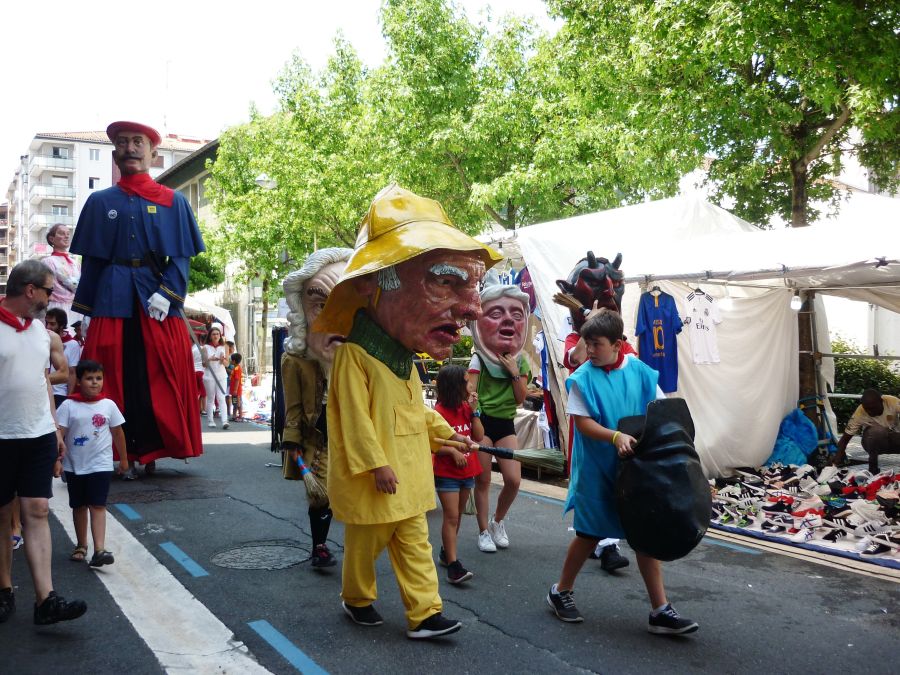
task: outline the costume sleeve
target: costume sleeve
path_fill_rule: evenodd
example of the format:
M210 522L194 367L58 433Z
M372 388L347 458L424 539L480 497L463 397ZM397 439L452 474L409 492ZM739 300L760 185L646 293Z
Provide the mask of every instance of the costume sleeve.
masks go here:
M481 364L478 355L473 353L470 363L468 367L468 372L473 373L480 374L481 370Z
M854 412L844 429L844 433L851 436L858 434L862 426L863 417L867 415L866 414L864 409L860 404Z
M304 413L303 388L304 390L303 373L299 357L285 353L281 360L281 379L284 391L285 415L283 435L283 441L301 446L303 441Z
M581 336L576 332L570 332L565 339L564 345L563 366L570 371L575 369L571 363L569 358L570 356L570 352L575 348Z
M356 476L389 464L385 453L379 442L375 426L371 418L370 405L369 379L364 367L354 350L344 349L344 354L339 353L333 365L330 387L335 394L333 398L340 401L340 413L337 417L349 468L352 475Z
M453 436L455 432L443 416L433 409L423 404L426 415L426 425L428 429L428 434L430 439L447 439Z
M82 259L81 270L81 277L76 290L72 306L75 311L88 316L92 315L94 308L94 301L100 276L107 265L107 261L92 256L84 255Z
M171 313L173 309L177 310L179 306L183 305L187 289L189 273L190 258L182 257L171 257L163 274L159 286L159 293L168 299L172 304Z

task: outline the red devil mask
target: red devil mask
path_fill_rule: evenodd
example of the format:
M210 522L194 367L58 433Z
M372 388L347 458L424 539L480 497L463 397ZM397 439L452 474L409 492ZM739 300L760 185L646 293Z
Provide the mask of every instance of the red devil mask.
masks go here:
M556 282L561 291L576 298L581 304L583 310L591 310L596 300L598 306L620 312L622 297L624 293L624 274L619 268L622 261L622 253L617 254L612 264L605 257L598 258L589 250L587 256L579 261L566 280L557 280ZM574 330L579 331L585 320L585 311L571 310Z

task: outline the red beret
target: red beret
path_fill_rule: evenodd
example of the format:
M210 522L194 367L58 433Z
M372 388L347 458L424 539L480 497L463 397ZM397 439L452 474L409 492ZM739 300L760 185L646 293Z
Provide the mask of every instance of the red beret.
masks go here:
M114 143L118 134L124 130L137 131L147 136L151 143L152 147L156 147L160 145L161 141L161 135L154 129L146 125L140 123L128 121L117 121L110 124L107 128L106 132L110 140Z

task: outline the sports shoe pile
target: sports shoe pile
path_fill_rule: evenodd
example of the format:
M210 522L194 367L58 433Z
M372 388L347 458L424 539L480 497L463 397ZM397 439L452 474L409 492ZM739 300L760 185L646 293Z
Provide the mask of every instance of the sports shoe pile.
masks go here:
M712 521L720 525L759 530L784 537L795 543L818 541L855 545L855 550L864 556L879 555L900 556L900 475L888 470L875 475L867 471L827 466L820 472L810 465L796 466L774 465L757 470L749 469L738 470L735 476L710 481L713 494Z

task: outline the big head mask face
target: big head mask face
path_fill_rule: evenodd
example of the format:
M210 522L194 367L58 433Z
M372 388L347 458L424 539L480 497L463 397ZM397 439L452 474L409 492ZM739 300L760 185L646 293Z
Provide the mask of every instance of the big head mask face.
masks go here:
M621 313L621 300L624 293L624 274L619 268L622 261L622 253L618 254L612 262L602 257L598 258L589 250L587 256L579 261L566 280L557 280L557 285L562 292L575 297L582 306L582 310L571 310L572 323L575 330L579 331L584 323L586 311L592 309L595 301L599 308L605 308Z
M487 274L481 296L482 315L471 325L475 347L487 370L495 377L507 377L509 374L499 361L498 356L508 353L517 358L523 349L526 337L529 313L529 297L518 286L501 284L498 275L492 270Z

